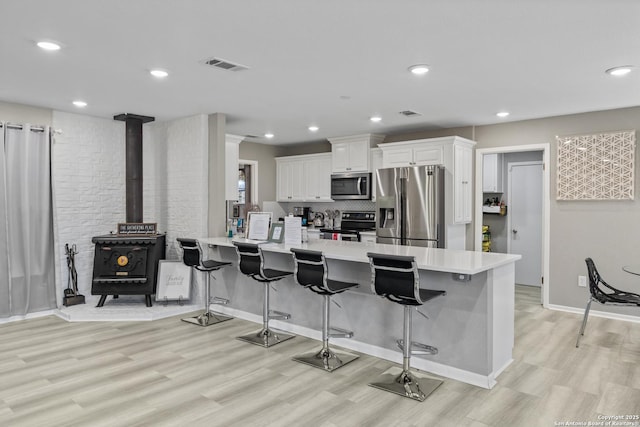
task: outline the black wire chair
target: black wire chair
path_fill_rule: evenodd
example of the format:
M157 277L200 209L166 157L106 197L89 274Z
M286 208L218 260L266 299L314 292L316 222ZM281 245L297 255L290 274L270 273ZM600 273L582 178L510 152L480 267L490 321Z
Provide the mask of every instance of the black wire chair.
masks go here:
M632 306L636 306L640 307L640 295L633 293L622 291L615 288L604 281L598 272L592 258L586 258L585 261L587 266L588 272L590 296L588 300L579 334L576 343L576 347L579 347L580 337L583 336L592 302L595 301L604 305Z

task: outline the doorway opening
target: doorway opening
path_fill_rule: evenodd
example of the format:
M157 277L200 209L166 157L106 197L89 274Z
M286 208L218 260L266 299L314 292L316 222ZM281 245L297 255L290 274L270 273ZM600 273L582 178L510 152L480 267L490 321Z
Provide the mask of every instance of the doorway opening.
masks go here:
M258 204L258 162L250 160L239 160L238 167L238 194L237 199L229 203L228 219L233 219L237 225L239 233L243 231L247 213L253 207Z
M494 252L508 253L516 238L517 242L511 252L515 253L527 233L534 233L541 247L538 258L522 253L523 259L515 263L517 280L523 280L520 275L522 267L529 263L541 273L538 282L542 288L541 296L543 306L547 307L549 303L549 211L549 156L549 144L533 144L527 145L476 149L476 170L474 232L475 250L479 251L488 249ZM514 215L521 215L523 210L527 213L531 211L539 213L539 224L532 226L535 231L527 231L520 225L513 223ZM509 194L514 171L509 169L509 162L512 166L522 162L523 169L519 167L515 171L517 183L526 185L513 194ZM541 169L541 177L534 179L535 173L531 176L531 168L524 167L525 163L538 164ZM527 190L525 186L539 178L538 187L534 186ZM529 191L540 191L537 197L529 197ZM531 223L531 219L525 216L524 223ZM489 231L485 228L483 234L483 225L489 225ZM536 285L536 280L532 280L530 285ZM537 253L538 249L533 248L533 253ZM487 239L492 240L487 246ZM513 201L516 205L510 206ZM491 213L486 215L483 211Z

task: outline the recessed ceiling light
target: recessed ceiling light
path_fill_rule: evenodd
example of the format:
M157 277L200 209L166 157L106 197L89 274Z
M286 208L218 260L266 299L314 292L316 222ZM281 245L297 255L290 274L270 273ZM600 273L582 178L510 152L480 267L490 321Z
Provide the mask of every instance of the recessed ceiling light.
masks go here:
M75 105L77 107L82 108L87 106L87 103L83 101L77 100L75 101L73 101L73 105Z
M376 123L381 121L383 119L379 116L372 116L371 118L370 116L370 121Z
M505 118L505 117L509 116L510 113L505 111L501 111L503 112L499 112L495 115L501 118Z
M320 129L319 128L318 126L313 126L313 125L308 127L308 130L312 132L316 132Z
M274 138L275 135L272 133L266 133L265 132L264 137L269 139Z
M418 64L410 67L408 69L410 72L416 75L423 75L427 73L428 73L429 69L428 65L422 64Z
M41 41L37 43L37 46L41 48L42 49L52 51L60 50L61 46L58 44L53 42L47 41Z
M150 73L151 75L158 78L164 78L168 76L168 72L164 70L156 69L154 69L150 71Z
M623 76L630 73L632 70L633 66L627 65L625 66L620 66L611 68L606 70L606 74L607 73L613 76Z

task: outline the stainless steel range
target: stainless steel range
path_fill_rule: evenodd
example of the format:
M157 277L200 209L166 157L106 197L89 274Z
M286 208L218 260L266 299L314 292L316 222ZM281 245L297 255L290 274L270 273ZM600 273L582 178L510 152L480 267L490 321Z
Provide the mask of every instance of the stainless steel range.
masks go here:
M367 231L375 231L376 227L375 216L375 212L371 211L343 211L341 216L340 228L324 228L320 230L320 239L355 241L361 241L360 232Z

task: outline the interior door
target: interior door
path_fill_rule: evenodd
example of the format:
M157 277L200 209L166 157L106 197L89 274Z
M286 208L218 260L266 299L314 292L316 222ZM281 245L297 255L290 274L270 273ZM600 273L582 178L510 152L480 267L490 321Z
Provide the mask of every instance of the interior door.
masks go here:
M508 252L522 255L522 259L515 263L515 283L532 286L541 286L542 274L542 237L543 233L542 226L543 220L542 216L543 210L543 167L542 162L517 162L508 164Z

